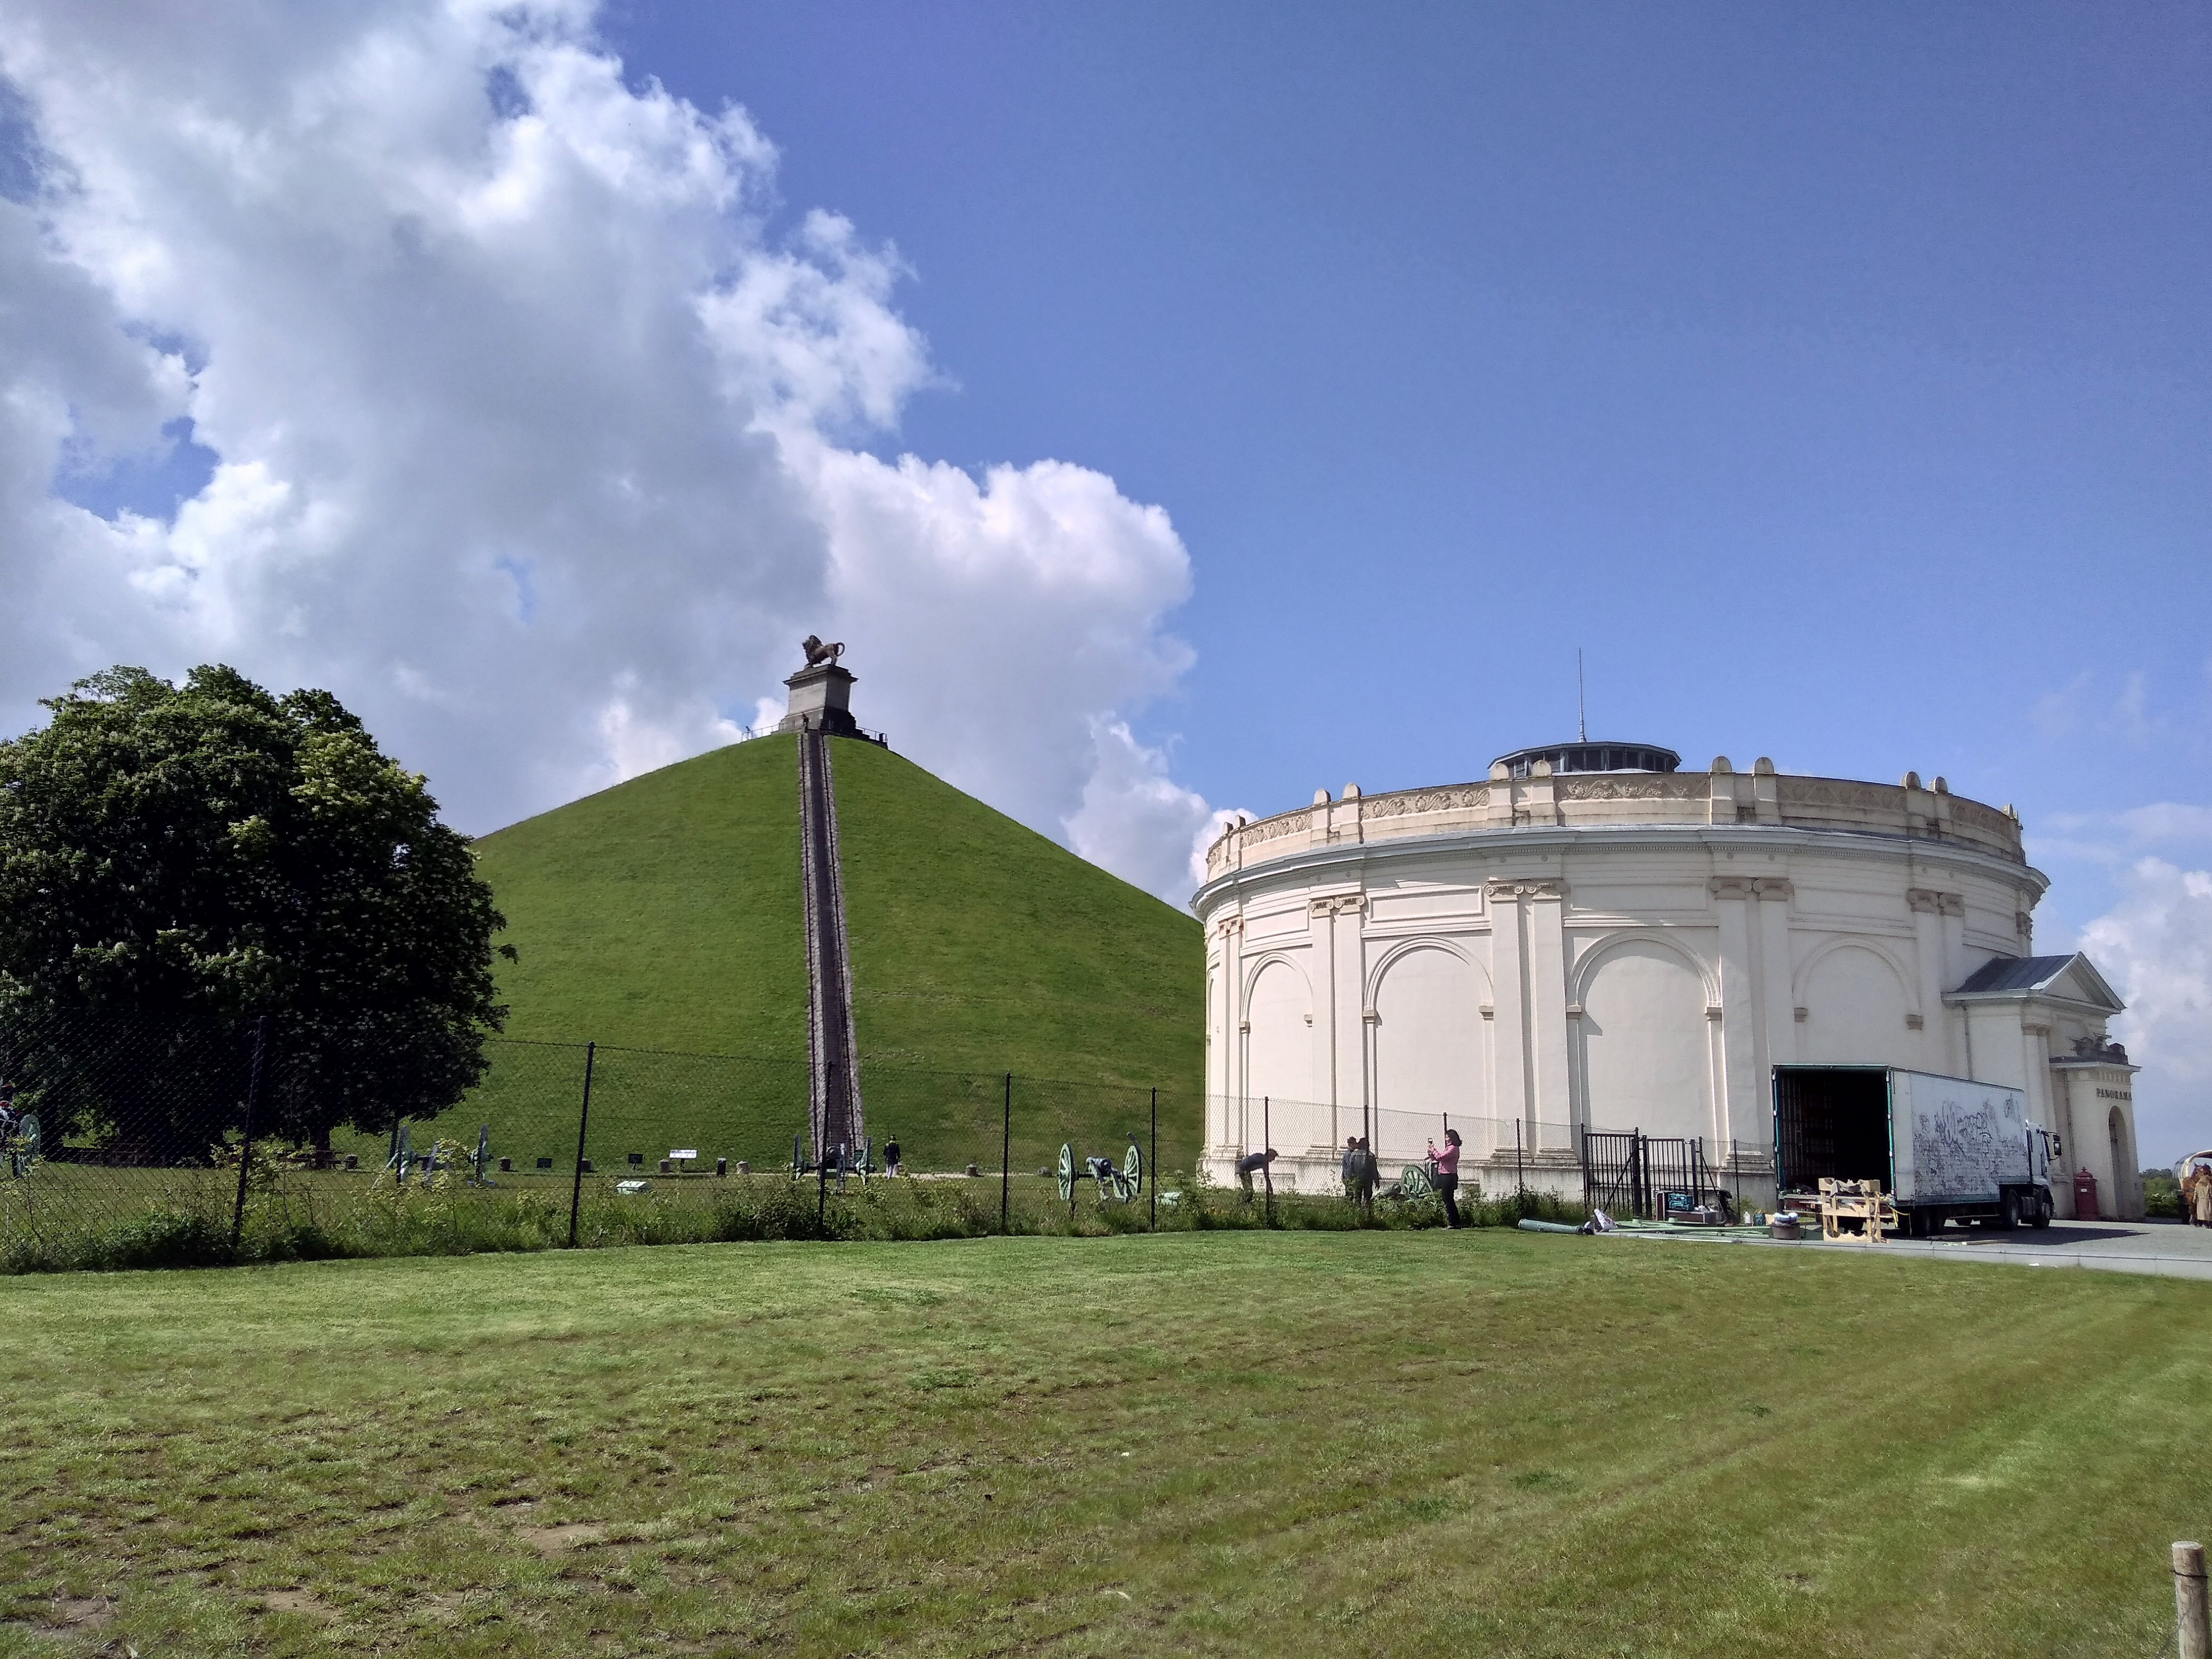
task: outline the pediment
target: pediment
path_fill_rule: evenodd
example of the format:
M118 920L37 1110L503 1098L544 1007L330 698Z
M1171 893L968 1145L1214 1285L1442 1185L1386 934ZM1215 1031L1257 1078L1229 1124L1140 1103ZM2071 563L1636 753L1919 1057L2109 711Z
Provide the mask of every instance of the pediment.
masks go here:
M2114 1015L2124 1011L2125 1005L2085 954L2075 953L2067 967L2041 988L2044 994L2094 1006Z

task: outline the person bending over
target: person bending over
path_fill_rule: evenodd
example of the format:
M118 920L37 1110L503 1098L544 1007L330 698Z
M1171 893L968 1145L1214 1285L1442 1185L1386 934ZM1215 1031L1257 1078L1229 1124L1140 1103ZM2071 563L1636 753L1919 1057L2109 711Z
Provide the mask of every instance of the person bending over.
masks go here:
M1255 1193L1253 1178L1255 1174L1262 1174L1279 1155L1274 1148L1267 1148L1264 1152L1248 1154L1237 1162L1236 1169L1244 1202L1251 1203Z

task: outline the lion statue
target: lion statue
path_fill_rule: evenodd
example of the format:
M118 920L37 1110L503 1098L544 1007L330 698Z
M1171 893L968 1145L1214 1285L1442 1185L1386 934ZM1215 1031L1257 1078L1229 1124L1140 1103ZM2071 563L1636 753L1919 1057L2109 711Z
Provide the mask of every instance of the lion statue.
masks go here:
M801 646L805 656L805 665L810 668L827 664L835 665L846 647L842 642L825 643L818 636L809 635Z

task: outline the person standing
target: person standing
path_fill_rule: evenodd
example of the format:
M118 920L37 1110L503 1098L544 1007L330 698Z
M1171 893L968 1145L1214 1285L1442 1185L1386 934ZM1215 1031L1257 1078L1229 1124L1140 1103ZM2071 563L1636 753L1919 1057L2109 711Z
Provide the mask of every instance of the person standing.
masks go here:
M1380 1182L1379 1162L1367 1137L1362 1135L1358 1141L1358 1199L1362 1209L1371 1214L1374 1198Z
M1427 1145L1428 1155L1436 1165L1436 1187L1444 1206L1447 1228L1456 1230L1462 1225L1462 1218L1455 1202L1461 1144L1461 1137L1456 1130L1445 1130L1445 1146L1440 1151L1432 1139Z
M2191 1212L2192 1224L2212 1227L2212 1165L2200 1164L2196 1166L2194 1201Z
M902 1149L895 1135L887 1140L884 1148L884 1158L885 1170L889 1176L896 1176L902 1174Z
M1347 1201L1357 1201L1362 1162L1359 1153L1359 1141L1358 1136L1349 1136L1346 1140L1340 1164L1340 1177Z

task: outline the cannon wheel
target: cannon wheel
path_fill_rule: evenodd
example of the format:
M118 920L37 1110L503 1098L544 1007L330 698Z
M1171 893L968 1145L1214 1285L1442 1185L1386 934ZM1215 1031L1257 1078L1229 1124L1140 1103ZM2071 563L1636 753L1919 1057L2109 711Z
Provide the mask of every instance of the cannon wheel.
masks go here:
M1409 1164L1403 1170L1397 1184L1399 1197L1410 1200L1429 1196L1435 1189L1425 1165Z
M1064 1143L1059 1152L1057 1169L1059 1194L1062 1202L1072 1203L1074 1188L1074 1161L1071 1145Z
M1122 1172L1125 1200L1133 1200L1142 1193L1146 1172L1143 1154L1136 1139L1133 1136L1123 1161Z

